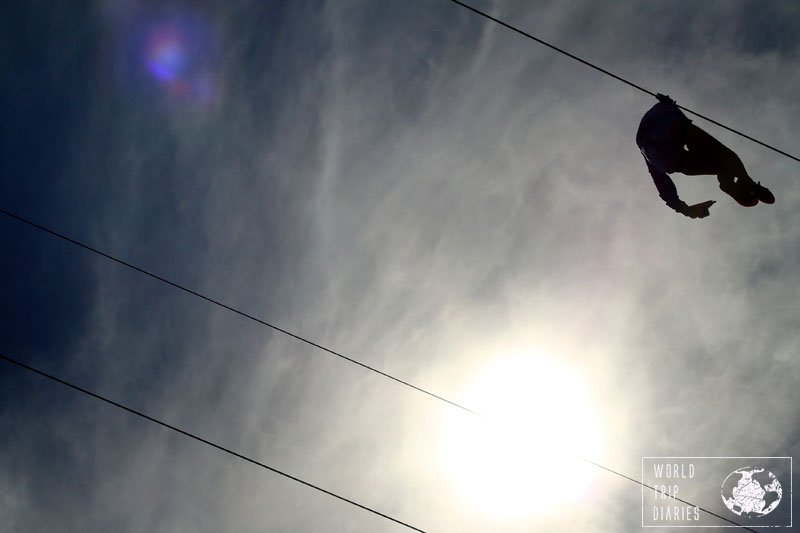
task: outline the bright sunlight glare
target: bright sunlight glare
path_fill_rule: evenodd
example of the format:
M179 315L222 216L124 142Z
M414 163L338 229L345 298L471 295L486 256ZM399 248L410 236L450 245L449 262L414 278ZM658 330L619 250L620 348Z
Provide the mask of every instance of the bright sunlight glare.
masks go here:
M577 373L555 359L534 355L516 355L495 360L482 370L466 392L464 404L485 416L450 413L444 423L440 443L441 465L470 506L496 518L511 519L551 512L567 504L586 497L596 474L595 468L578 457L599 461L602 457L602 440L600 424L593 410L594 405L587 386Z

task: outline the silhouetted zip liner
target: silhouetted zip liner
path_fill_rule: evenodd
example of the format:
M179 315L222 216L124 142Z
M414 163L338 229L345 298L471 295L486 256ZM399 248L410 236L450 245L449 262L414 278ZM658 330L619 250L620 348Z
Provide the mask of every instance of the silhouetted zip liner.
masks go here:
M773 204L776 198L767 188L752 180L739 157L735 153L702 129L692 123L668 95L657 94L658 102L642 118L636 136L636 143L645 159L649 171L661 198L674 210L690 218L703 218L709 216L709 209L716 201L710 200L690 206L680 199L673 181L668 174L678 172L688 175L716 175L721 190L731 196L742 206L751 207L760 203Z

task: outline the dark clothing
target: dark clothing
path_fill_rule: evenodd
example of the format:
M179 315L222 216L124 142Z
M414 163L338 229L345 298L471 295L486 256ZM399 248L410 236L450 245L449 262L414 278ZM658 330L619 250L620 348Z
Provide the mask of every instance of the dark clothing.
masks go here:
M668 174L675 172L681 167L683 159L687 153L684 148L686 129L691 122L674 103L660 102L650 109L641 120L636 137L636 143L645 159L650 173L661 198L665 201L668 206L676 210L686 207L685 203L680 200L674 183Z
M667 173L658 170L647 161L648 169L661 198L668 206L674 210L679 211L687 205L678 197L677 189L673 181Z

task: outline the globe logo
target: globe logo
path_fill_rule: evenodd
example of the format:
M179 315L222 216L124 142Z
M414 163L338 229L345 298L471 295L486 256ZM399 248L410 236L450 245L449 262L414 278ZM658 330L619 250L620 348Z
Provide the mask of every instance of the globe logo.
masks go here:
M728 475L722 485L721 492L722 499L727 508L738 516L753 518L764 516L773 511L780 503L782 496L782 488L780 483L773 473L763 468L747 466L736 470Z

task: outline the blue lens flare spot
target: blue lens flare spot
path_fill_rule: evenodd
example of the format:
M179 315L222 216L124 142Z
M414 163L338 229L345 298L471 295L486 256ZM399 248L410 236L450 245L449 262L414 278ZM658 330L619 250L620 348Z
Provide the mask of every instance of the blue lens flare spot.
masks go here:
M115 17L108 17L112 27L125 27L119 34L120 52L115 70L127 90L131 90L147 98L192 104L200 108L205 108L217 102L220 97L220 83L218 76L217 36L212 23L199 12L179 7L147 9L139 5L139 9L129 9L120 16L120 10L113 10Z
M153 76L160 81L168 81L175 80L182 74L187 62L187 54L183 36L180 30L172 25L159 25L152 29L145 45L145 64Z

